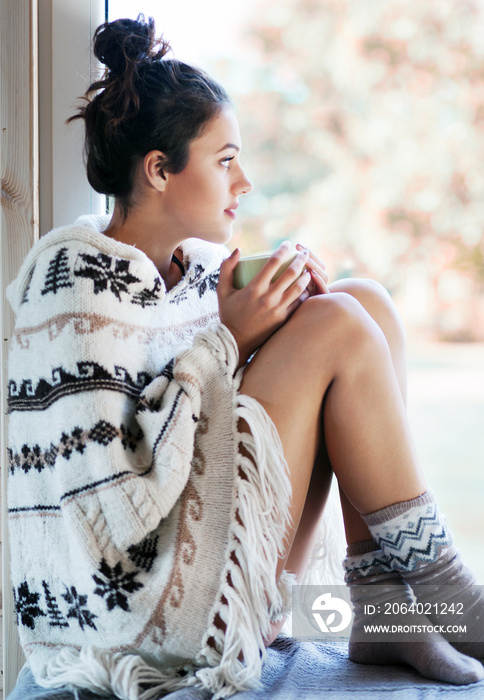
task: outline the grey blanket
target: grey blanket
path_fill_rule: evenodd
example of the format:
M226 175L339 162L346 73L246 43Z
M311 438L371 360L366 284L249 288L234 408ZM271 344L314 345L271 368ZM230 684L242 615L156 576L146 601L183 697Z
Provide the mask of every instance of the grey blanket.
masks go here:
M247 691L231 696L233 700L311 700L317 698L328 700L448 700L484 700L484 681L470 686L459 687L424 679L410 668L402 667L365 666L352 663L348 659L345 645L324 644L300 641L280 636L269 649L262 679L262 688L256 691ZM7 700L93 700L99 697L87 692L75 694L64 691L45 691L35 684L30 673L22 673L15 690ZM167 700L208 700L210 693L192 689L183 689L165 696ZM117 700L112 696L106 700Z

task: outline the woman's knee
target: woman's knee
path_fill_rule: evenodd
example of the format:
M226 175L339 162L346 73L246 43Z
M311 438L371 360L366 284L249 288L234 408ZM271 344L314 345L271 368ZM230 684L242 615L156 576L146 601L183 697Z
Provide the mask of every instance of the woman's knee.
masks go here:
M381 328L390 346L395 350L405 347L405 330L400 316L389 293L379 282L369 279L346 279L338 280L330 285L331 292L345 293L357 300Z
M307 299L299 308L297 312L299 323L303 325L302 333L305 338L318 341L318 345L328 345L334 348L345 344L351 346L360 343L365 337L373 341L383 341L383 335L378 325L362 304L355 296L345 292L336 291L329 294L319 295Z
M391 315L398 315L390 295L382 284L372 279L349 278L337 280L329 286L331 292L345 293L350 295L358 301L373 316L373 312L376 314L383 313L387 313Z
M262 395L260 387L264 387L264 396L277 395L280 399L281 392L293 390L306 396L314 394L317 400L319 412L321 398L329 385L343 365L347 367L378 355L381 350L388 352L388 346L381 330L377 324L354 297L346 293L335 292L311 297L304 301L290 318L261 348L247 367L242 381L241 390L260 399ZM283 374L288 378L282 385L278 378Z

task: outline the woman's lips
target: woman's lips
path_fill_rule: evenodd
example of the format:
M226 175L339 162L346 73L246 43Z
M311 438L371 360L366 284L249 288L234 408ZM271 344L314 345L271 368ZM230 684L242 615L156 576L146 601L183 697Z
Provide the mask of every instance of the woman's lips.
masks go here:
M235 210L237 209L239 205L238 202L235 202L234 204L228 207L225 211L225 213L229 216L234 219L236 218Z

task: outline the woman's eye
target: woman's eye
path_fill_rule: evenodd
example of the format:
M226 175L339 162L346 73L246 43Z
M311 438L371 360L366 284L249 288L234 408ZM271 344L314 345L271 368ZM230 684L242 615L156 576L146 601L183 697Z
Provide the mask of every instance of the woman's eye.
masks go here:
M229 156L220 161L220 162L224 167L228 169L229 168L229 164L234 158L234 156Z

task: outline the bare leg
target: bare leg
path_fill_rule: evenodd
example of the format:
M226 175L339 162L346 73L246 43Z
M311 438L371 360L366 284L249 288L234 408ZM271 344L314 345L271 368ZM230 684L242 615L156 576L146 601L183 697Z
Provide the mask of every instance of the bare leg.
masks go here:
M449 626L458 624L466 627L466 633L460 636L454 635L451 639L452 646L465 654L484 660L484 642L481 625L477 622L482 616L484 609L484 600L475 584L475 579L471 571L466 568L464 563L454 548L442 546L435 564L430 569L426 567L421 571L419 567L413 572L400 572L401 576L412 586L414 594L417 586L417 598L419 602L431 602L435 608L437 601L436 581L440 582L439 597L449 610L460 605L468 611L466 615L462 614L453 618L432 613L429 618L433 624L445 623ZM404 400L406 396L406 376L405 343L403 327L388 294L379 284L369 280L342 280L331 285L331 291L345 291L355 296L382 329L390 349L395 371ZM359 515L349 502L343 492L341 496L348 544L353 544L365 540L370 533ZM427 580L433 581L428 587L431 592L426 599L422 582ZM366 643L364 651L366 656L370 652ZM364 545L369 545L367 540Z
M398 383L403 401L406 406L407 399L407 384L406 343L404 327L400 317L388 293L382 285L375 281L367 279L351 279L338 280L330 285L331 292L346 292L355 298L378 325L382 331L389 348L394 372ZM350 544L371 539L371 535L366 525L359 514L352 505L342 490L340 488L340 496L345 526L346 541Z
M333 283L330 287L332 292L344 292L354 297L378 325L385 336L391 355L393 367L399 386L405 404L407 395L407 379L405 349L405 334L403 325L389 294L380 284L372 280L362 279L344 279ZM307 568L317 535L318 528L330 489L332 473L322 429L320 435L320 444L300 522L284 566L285 569L295 574L297 582L301 581ZM346 541L350 544L371 539L371 535L360 515L345 496L344 492L340 490L340 496L345 526ZM272 624L272 633L268 643L275 639L285 621Z
M405 391L405 373L400 360L402 343L400 329L392 314L387 301L361 281L346 281L355 297L359 296L383 327L393 346L392 354L381 331L359 304L347 294L335 294L308 300L281 330L264 345L246 370L240 391L253 395L265 406L278 428L289 465L297 465L298 477L293 500L293 522L298 525L302 515L309 483L317 455L326 452L320 446L321 432L320 427L322 399L335 378L337 364L356 364L354 375L348 383L348 393L353 396L352 385L361 369L366 367L365 350L377 383L391 404L391 393L401 405L398 414L401 420L404 412L400 394ZM315 526L322 511L321 502L325 500L320 491L314 504L311 497L316 491L311 489L305 521ZM389 395L381 378L379 356L386 372L390 375L391 391ZM371 537L364 523L359 519L358 539ZM349 401L354 404L353 412L364 412L368 397L363 395L363 403L358 409L351 395ZM392 478L387 476L387 488L392 492L386 498L392 501L395 473ZM382 442L381 426L376 425L377 441ZM420 474L417 490L425 490L425 484ZM346 434L352 422L344 420L342 427ZM291 542L298 530L296 526L288 536ZM379 353L373 354L372 343L379 345ZM344 356L339 349L348 344L348 351ZM329 475L321 478L329 488ZM323 374L323 382L317 382L318 373ZM322 337L319 341L309 336L318 334ZM406 461L413 465L407 450ZM358 348L358 335L363 339ZM399 382L395 380L397 370L399 374ZM353 507L349 501L346 510ZM290 569L299 572L299 566ZM357 521L356 510L352 517ZM357 386L355 397L360 392ZM299 541L297 551L301 549Z
M359 303L347 294L333 293L307 300L281 329L264 344L246 370L240 391L255 397L265 407L278 429L288 464L293 490L291 513L293 525L287 532L287 552L291 549L299 527L319 446L322 398L324 397L324 429L330 462L348 501L358 513L369 513L401 500L410 499L426 491L426 484L415 458L399 384L396 378L389 346L381 330ZM285 557L278 563L278 576L287 562Z
M279 331L267 341L247 368L240 390L255 397L265 407L279 431L293 483L292 519L294 523L299 523L319 445L322 400L325 396L324 429L330 462L349 501L361 513L368 513L394 502L395 498L410 498L426 490L426 484L416 461L400 390L394 371L389 347L381 330L358 302L348 294L335 293L308 299ZM295 538L293 531L288 534L289 543Z

